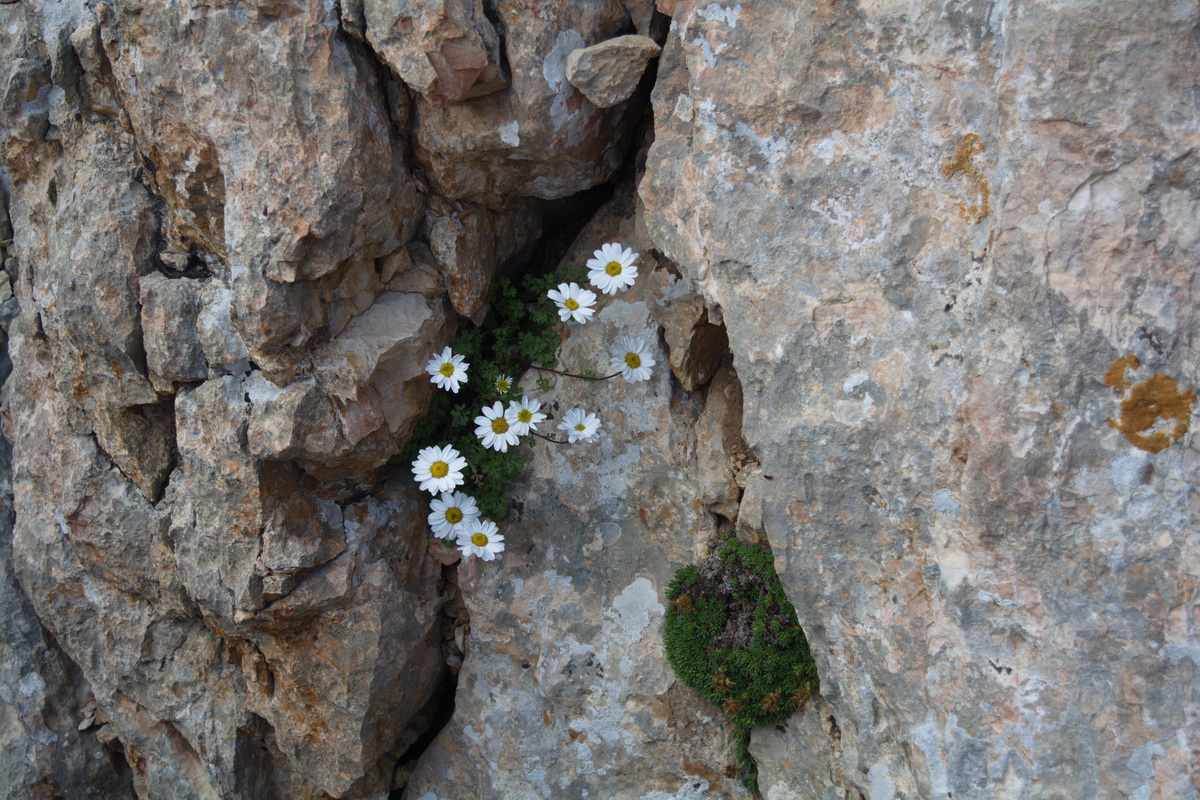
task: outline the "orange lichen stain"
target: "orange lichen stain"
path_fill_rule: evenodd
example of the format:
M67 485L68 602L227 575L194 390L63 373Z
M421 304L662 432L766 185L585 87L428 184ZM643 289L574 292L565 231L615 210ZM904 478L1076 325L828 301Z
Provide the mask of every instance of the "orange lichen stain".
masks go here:
M1175 380L1158 372L1136 386L1124 377L1127 368L1137 369L1141 364L1135 355L1130 354L1115 361L1103 375L1105 385L1120 389L1122 397L1120 421L1106 420L1109 426L1122 432L1132 445L1147 452L1159 453L1190 431L1191 405L1198 399L1194 388L1181 393ZM1170 431L1154 431L1148 434L1160 419L1174 424ZM1126 396L1126 388L1132 388Z
M1116 360L1105 372L1103 376L1103 381L1106 386L1123 389L1129 388L1133 385L1131 381L1125 378L1125 369L1137 370L1140 366L1140 362L1135 354L1129 354Z
M959 141L954 156L940 167L942 176L948 179L961 172L975 185L979 196L979 202L968 205L966 201L960 201L960 208L963 218L969 223L977 223L990 215L990 187L986 178L973 163L974 156L986 150L986 146L980 141L980 137L974 133L967 133Z

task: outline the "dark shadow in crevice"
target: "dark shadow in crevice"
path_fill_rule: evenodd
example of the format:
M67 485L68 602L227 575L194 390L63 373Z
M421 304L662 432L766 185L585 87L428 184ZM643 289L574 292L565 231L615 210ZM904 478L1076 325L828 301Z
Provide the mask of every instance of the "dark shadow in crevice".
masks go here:
M464 655L459 646L469 630L469 612L462 598L458 583L457 564L442 566L442 578L439 588L443 600L441 626L442 656L447 666L439 685L423 708L411 719L407 727L397 737L397 752L394 756L393 789L389 795L389 800L403 800L407 784L420 759L454 716L458 679ZM433 543L432 547L441 547L441 543Z

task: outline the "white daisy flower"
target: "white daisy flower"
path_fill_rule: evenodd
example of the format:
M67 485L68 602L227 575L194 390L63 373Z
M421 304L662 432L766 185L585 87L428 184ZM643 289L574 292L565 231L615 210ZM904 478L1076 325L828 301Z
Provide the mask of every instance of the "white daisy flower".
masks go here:
M587 263L589 282L606 294L615 294L632 286L638 275L638 268L634 263L639 255L628 248L624 248L618 243L609 243L602 246Z
M548 297L558 305L560 320L564 322L570 319L583 324L590 319L595 312L594 305L597 298L595 293L581 287L575 282L558 284L557 289L548 291Z
M480 516L480 512L473 498L461 492L443 492L440 497L432 500L428 521L436 537L443 539L456 539L466 524Z
M464 557L474 555L485 561L491 561L495 559L498 553L505 549L504 537L498 534L498 527L493 521L482 519L473 519L458 535L457 544Z
M482 415L473 419L477 426L475 433L481 440L483 445L501 452L506 452L510 445L515 445L519 442L518 435L511 428L510 423L506 420L503 404L497 400L490 408L486 406L482 408Z
M505 419L509 424L511 430L518 435L527 435L541 422L546 419L546 414L539 412L541 402L527 397L522 397L520 401L513 401L505 412Z
M500 374L496 380L494 386L498 394L504 394L508 392L512 389L513 383L512 377L505 374Z
M431 381L440 388L450 390L457 394L461 383L466 381L468 364L464 362L462 355L454 355L450 347L446 347L441 354L431 359L426 366L426 371L431 377Z
M564 415L563 421L556 426L568 434L569 444L581 440L590 443L602 426L595 414L589 413L582 408L577 408L569 411Z
M651 369L656 363L651 355L643 339L636 337L624 337L617 348L613 350L610 364L612 370L619 371L626 380L631 383L648 380L651 376Z
M432 446L421 449L417 460L413 462L412 469L416 480L420 482L420 489L435 494L452 491L464 482L462 470L467 466L467 462L454 447L448 445L444 447Z

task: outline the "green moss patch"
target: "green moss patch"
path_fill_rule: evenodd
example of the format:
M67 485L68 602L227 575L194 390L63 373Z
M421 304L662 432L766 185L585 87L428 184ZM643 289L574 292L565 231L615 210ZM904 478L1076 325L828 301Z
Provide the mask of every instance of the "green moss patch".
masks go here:
M751 728L783 720L802 707L820 682L803 630L775 572L770 549L740 542L729 531L714 542L707 557L699 563L679 570L668 590L664 630L664 641L668 660L681 681L704 696L734 724L740 765L747 770L746 785L757 789L757 769L748 749Z

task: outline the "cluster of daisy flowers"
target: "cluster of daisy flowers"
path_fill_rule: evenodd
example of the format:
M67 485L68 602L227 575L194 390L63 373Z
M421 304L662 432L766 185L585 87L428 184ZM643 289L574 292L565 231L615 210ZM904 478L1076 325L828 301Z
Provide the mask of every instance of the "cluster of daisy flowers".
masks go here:
M506 547L495 522L483 518L474 498L456 489L464 483L463 470L468 463L452 445L423 448L411 469L422 490L434 494L428 521L436 537L454 541L464 556L477 556L486 561L494 560ZM547 419L538 400L523 396L505 406L500 400L482 407L480 415L474 418L475 433L483 446L503 453L520 442L520 437L530 435L561 445L556 434L544 435L536 427ZM638 277L637 254L615 242L603 245L587 263L589 283L606 295L614 295L631 287ZM624 336L610 354L610 374L600 378L537 367L537 369L589 380L606 380L620 375L632 384L649 379L655 362L643 338ZM547 295L556 304L561 322L587 323L595 313L596 294L574 282L561 284ZM469 365L448 346L429 361L425 369L434 385L457 394L461 385L466 382ZM597 416L581 407L568 410L556 427L566 435L568 443L593 442L602 425ZM493 387L503 397L515 388L512 377L501 373Z

